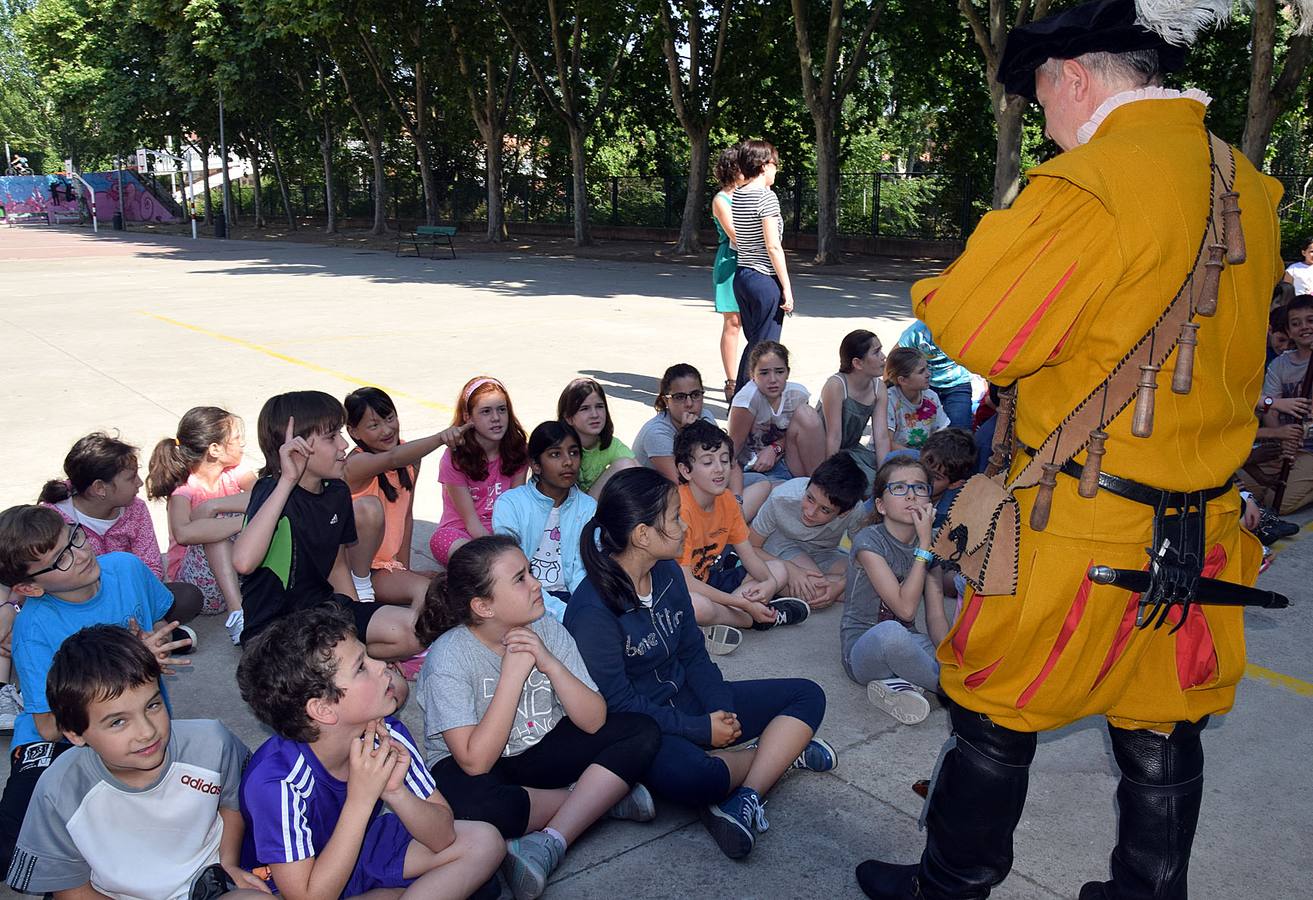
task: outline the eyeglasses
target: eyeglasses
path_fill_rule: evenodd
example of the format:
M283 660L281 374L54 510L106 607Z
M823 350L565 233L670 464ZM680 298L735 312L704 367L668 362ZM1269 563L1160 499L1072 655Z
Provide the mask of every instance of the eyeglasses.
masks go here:
M702 389L698 389L690 392L677 392L669 395L669 399L678 403L685 403L702 400L706 391Z
M72 550L85 546L87 542L85 531L80 524L74 524L71 529L69 541L56 557L52 565L34 572L28 573L27 577L30 579L56 570L63 571L69 570L72 566L74 554Z
M909 491L916 497L927 498L930 496L930 485L923 482L904 482L898 481L888 483L885 489L891 496L898 497L902 497L907 495Z

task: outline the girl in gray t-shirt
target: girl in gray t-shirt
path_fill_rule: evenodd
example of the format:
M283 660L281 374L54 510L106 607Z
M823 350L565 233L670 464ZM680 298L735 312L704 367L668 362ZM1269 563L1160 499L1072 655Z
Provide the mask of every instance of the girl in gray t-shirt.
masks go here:
M540 583L531 575L527 559L513 536L497 535L477 538L452 553L447 572L434 578L415 626L420 641L432 644L417 682L423 710L426 763L456 818L491 822L509 839L506 872L516 897L538 897L568 846L604 814L646 822L655 816L652 798L638 781L658 749L661 732L646 715L608 712L568 631L545 611Z
M874 485L875 521L858 532L853 540L846 584L846 599L841 626L842 663L850 679L868 685L869 701L904 724L915 724L928 716L929 706L923 691L937 689L939 670L934 652L949 630L944 608L941 576L930 552L934 511L929 499L930 479L922 463L901 456L885 462L876 473ZM916 630L915 619L923 601L928 635Z

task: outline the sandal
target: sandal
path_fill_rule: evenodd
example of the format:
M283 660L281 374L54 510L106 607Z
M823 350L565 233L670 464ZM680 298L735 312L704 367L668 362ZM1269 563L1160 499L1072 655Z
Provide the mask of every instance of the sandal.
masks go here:
M709 654L719 656L727 655L735 651L742 642L742 632L738 629L728 625L718 624L702 628L706 642L706 648Z
M732 401L733 397L736 392L736 381L733 379L726 379L724 386L724 391L726 402Z

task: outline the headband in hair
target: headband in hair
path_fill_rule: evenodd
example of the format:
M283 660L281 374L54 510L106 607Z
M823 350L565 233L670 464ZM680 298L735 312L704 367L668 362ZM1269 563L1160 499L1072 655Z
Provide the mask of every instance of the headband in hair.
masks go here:
M467 406L473 394L478 388L489 384L494 385L500 389L505 393L505 388L499 380L491 377L480 377L471 382L465 389L463 393L462 404Z

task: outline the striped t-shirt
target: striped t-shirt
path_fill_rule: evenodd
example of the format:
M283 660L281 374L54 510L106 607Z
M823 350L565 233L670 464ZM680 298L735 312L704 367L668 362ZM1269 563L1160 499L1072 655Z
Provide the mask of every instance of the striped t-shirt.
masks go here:
M774 270L766 249L762 222L764 218L773 217L776 223L777 237L782 236L783 228L780 206L777 195L764 185L750 188L739 188L732 196L732 217L736 235L736 246L739 267L748 267L767 275L774 275Z
M252 757L241 782L240 806L246 825L242 854L242 867L249 869L262 865L291 863L321 854L332 836L346 801L347 784L329 773L308 745L275 735L267 740ZM410 733L398 719L388 716L385 721L390 737L408 751L411 763L403 784L416 796L425 800L436 790L436 786ZM370 825L382 812L383 803L378 801L370 817Z

